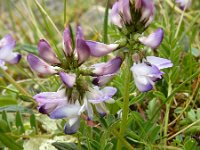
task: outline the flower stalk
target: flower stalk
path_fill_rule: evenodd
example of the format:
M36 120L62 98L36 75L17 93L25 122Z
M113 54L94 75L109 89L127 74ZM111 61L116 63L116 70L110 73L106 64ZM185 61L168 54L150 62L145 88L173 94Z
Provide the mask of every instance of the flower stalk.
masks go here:
M166 104L166 109L164 123L164 145L167 146L167 134L168 128L169 116L170 108L172 100L171 98ZM169 94L170 96L172 92L172 85L170 80L169 79L168 88L168 96L169 98Z
M124 88L123 103L122 118L120 126L120 133L119 133L122 138L123 136L126 128L126 124L129 111L129 93L130 85L131 77L131 73L130 68L132 63L131 62L131 55L129 55L128 52L125 56L125 62L126 66L124 67L126 67L125 72L127 75L126 77L125 75L124 84ZM117 150L121 150L121 142L119 139L117 145Z

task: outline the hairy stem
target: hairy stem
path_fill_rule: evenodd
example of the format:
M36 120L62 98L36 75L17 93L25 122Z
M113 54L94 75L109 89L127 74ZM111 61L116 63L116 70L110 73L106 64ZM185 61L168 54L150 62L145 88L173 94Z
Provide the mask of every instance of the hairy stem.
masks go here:
M126 64L125 68L126 66L125 73L126 75L124 81L124 90L123 99L123 103L122 118L120 128L120 133L119 133L122 138L124 135L124 134L126 127L127 119L129 111L129 90L130 86L129 88L130 83L131 73L130 69L131 65L131 58L129 54L127 54L126 60L125 64L126 62ZM117 147L118 150L122 149L121 148L121 144L120 140L118 140Z

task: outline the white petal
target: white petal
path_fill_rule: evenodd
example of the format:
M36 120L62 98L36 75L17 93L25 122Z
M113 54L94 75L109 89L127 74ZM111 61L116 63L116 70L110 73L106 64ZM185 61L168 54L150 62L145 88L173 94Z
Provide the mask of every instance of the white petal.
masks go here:
M170 60L158 57L152 56L147 56L146 58L148 62L156 66L160 69L168 68L173 66L173 64Z

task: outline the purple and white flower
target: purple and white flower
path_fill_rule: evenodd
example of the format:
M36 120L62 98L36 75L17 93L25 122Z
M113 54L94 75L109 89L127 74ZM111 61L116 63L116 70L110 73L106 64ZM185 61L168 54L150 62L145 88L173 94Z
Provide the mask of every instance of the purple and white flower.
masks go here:
M105 63L98 63L91 66L92 69L93 67L93 72L96 76L100 76L104 75L113 74L115 73L119 70L122 63L122 59L120 57L116 57L114 58L109 61Z
M38 104L38 109L40 113L47 114L51 116L51 113L58 108L62 107L62 106L67 104L67 101L68 99L65 94L65 90L64 89L56 92L43 92L38 94L33 97L37 102Z
M71 32L69 27L66 27L63 33L63 46L64 44L63 48L64 46L64 51L66 56L72 56L73 52L72 41L71 36Z
M143 44L147 46L153 48L151 49L156 49L161 43L163 39L164 35L164 32L162 28L160 28L158 29L152 33L148 36L146 37L144 36L139 38L139 41Z
M60 62L55 53L52 49L50 45L46 40L42 39L41 39L38 44L38 49L40 57L44 60L50 64L59 64Z
M118 71L120 68L122 63L122 59L120 57L116 57L114 58L109 61L105 63L100 63L92 65L91 67L93 70L94 76L96 76L93 81L93 84L101 86L104 85L111 80Z
M58 72L58 71L56 70L60 68L52 65L55 65L60 63L60 62L56 55L54 51L51 47L50 45L46 40L42 39L41 39L38 44L38 50L40 58L32 54L30 54L27 56L27 60L32 70L36 71L37 73L46 75L49 74L54 74Z
M153 89L155 82L161 79L162 79L162 75L165 73L159 70L161 69L168 68L173 66L172 62L170 60L153 56L148 56L146 59L146 61L144 61L141 63L136 63L131 67L131 71L132 71L136 87L142 92L146 92Z
M109 44L109 45L98 42L92 41L87 40L89 41L86 41L86 43L89 47L90 48L90 52L91 56L97 57L101 57L106 55L111 52L117 49L119 45L120 44Z
M28 54L27 59L28 62L32 70L36 71L37 73L46 75L49 74L53 74L57 73L57 70L55 70L59 68L57 67L55 67L50 65L43 60L36 56L32 54Z
M73 134L78 130L80 125L80 121L79 119L81 107L78 101L74 104L68 102L68 97L66 96L65 89L63 89L56 92L43 92L36 95L33 98L37 101L38 105L38 109L40 113L47 114L50 118L54 119L58 119L67 118L68 120L69 121L65 124L64 131L67 134Z
M120 1L116 1L113 5L110 16L111 20L112 23L120 28L122 28L122 26L126 24L130 24L132 20L130 9L130 1L128 0L118 0Z
M70 73L60 72L59 74L62 81L68 88L72 88L74 86L76 79L76 74L72 73Z
M71 32L69 27L66 27L63 34L64 48L65 55L68 57L72 57L70 56L74 55L77 57L78 57L78 63L79 65L83 63L89 58L90 54L90 50L84 39L82 28L79 26L77 26L76 33L76 41L75 46L73 49L72 43Z
M4 36L0 41L0 67L5 70L6 69L8 68L5 66L5 62L7 62L11 64L16 64L20 61L21 57L21 55L19 53L13 52L13 50L15 46L16 42L10 34L8 34Z
M90 49L85 40L84 39L82 28L79 26L78 25L76 32L76 44L75 51L77 52L78 58L78 63L81 64L85 62L89 57L90 55Z
M131 9L132 9L130 0L118 0L120 1L116 1L113 5L110 16L111 20L112 23L120 28L127 24L131 24L132 20L132 15L134 19L134 15L135 14L131 14ZM147 26L153 21L155 12L155 7L153 1L154 0L135 0L135 13L140 12L141 14L140 20L137 21L141 21L145 23L145 26Z
M140 11L142 15L140 19L140 21L144 21L146 22L145 26L147 26L153 21L155 12L155 8L153 0L135 0L135 7L136 11Z
M191 6L191 0L176 0L176 4L177 2L180 6L180 7L182 10L187 9Z
M121 19L119 8L119 2L118 1L114 3L110 14L110 18L112 23L120 28L122 28L123 24L122 17Z
M92 82L93 84L98 86L102 86L106 84L111 80L112 80L112 78L117 74L115 73L113 74L111 74L100 76L95 77Z
M79 65L83 63L88 59L90 55L96 57L100 57L106 55L114 50L118 47L118 44L110 44L108 45L98 42L87 40L84 39L83 32L81 26L77 26L76 33L76 42L75 47L73 50L72 45L71 33L69 27L66 27L65 31L64 32L64 39L65 51L66 56L70 56L74 54L74 55L78 57L78 61Z
M87 101L92 104L94 104L97 111L101 116L104 116L109 113L109 112L106 107L104 102L108 103L112 103L116 102L112 98L115 94L117 91L117 89L113 87L105 87L101 89L97 86L93 86L95 87L90 88L88 92L86 92ZM87 108L86 110L88 110Z

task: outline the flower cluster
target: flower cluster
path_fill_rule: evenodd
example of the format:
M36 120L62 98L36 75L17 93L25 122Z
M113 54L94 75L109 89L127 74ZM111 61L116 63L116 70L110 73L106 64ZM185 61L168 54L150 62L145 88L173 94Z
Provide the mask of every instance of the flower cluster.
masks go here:
M112 8L111 15L111 22L118 27L120 31L124 34L124 30L121 28L126 28L127 30L131 30L131 33L130 31L126 32L131 36L139 33L139 36L135 36L137 37L133 39L129 39L125 40L128 41L127 45L129 48L131 47L135 48L133 44L131 43L139 43L154 50L160 45L162 41L164 36L164 32L162 28L159 28L148 36L144 36L143 33L147 28L153 20L155 12L155 8L154 4L152 0L135 0L134 2L130 0L120 0L116 2L115 2ZM146 92L153 89L153 84L154 86L155 82L161 79L164 72L161 72L160 69L168 68L173 66L172 62L171 61L166 59L153 56L148 56L146 57L138 58L134 60L135 62L131 68L131 69L135 83L135 84L139 91L144 92ZM131 51L128 53L133 53L134 56L135 51ZM130 29L130 26L134 26L132 27ZM137 52L142 50L137 50Z
M118 44L110 44L108 45L101 43L93 41L85 40L83 34L82 30L79 25L76 30L76 38L74 41L72 38L71 29L68 27L65 28L63 35L63 48L64 59L59 59L58 57L47 41L43 39L40 40L38 46L39 57L32 54L27 55L27 60L29 64L33 71L43 75L59 75L62 82L65 86L56 92L43 92L35 95L34 98L38 103L38 109L40 113L46 114L53 119L58 119L67 118L68 120L66 124L64 130L66 134L74 134L78 130L80 123L80 117L82 113L87 112L87 120L93 120L93 113L92 104L94 105L98 113L102 116L106 115L108 112L104 103L105 102L110 103L115 101L111 97L117 92L116 88L112 87L99 87L104 85L112 79L119 69L122 63L122 59L120 57L116 57L107 62L95 64L88 67L81 65L88 60L90 56L97 57L105 56L106 55L114 50L118 47ZM88 76L91 81L87 83L84 81L88 81ZM91 85L93 81L94 85Z
M112 8L110 17L113 24L117 26L124 32L125 29L125 34L129 34L135 32L143 32L145 29L153 20L155 12L155 8L154 5L153 0L137 0L133 1L127 0L120 0L115 2Z

